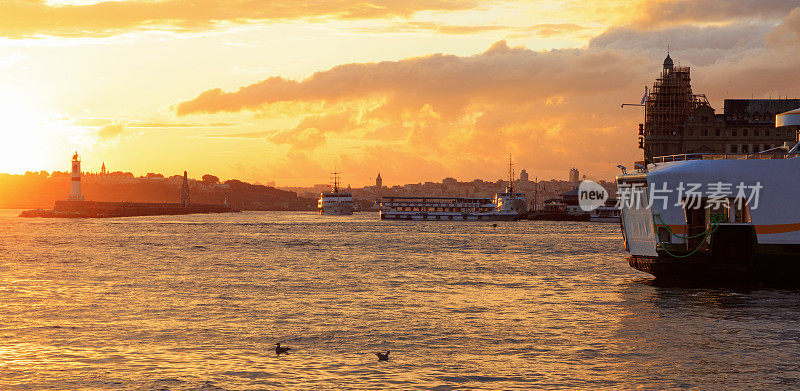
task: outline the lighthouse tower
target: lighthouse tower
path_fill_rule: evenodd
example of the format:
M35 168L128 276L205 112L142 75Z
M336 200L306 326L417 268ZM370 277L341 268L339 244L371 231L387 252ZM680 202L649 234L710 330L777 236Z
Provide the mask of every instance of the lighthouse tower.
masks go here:
M74 201L84 201L84 198L81 193L81 163L79 155L76 151L72 158L71 165L72 168L71 173L71 192L67 200Z
M181 192L181 206L184 207L190 207L189 191L188 176L186 171L184 171L183 179L182 183Z

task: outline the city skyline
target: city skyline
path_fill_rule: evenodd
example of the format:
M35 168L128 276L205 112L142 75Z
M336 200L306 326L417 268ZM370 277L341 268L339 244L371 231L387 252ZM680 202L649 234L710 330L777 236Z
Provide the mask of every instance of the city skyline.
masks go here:
M657 76L669 46L676 63L692 67L693 84L718 108L725 98L800 96L800 85L791 75L800 63L800 11L794 1L777 0L766 3L712 0L686 1L610 1L591 3L540 1L461 2L449 1L419 1L342 3L323 1L300 6L294 4L202 1L190 12L181 1L6 1L0 7L0 108L6 140L0 152L0 173L63 170L64 156L80 150L89 168L110 161L141 176L148 172L210 172L222 177L303 187L325 182L335 166L357 186L369 185L378 171L397 183L436 181L446 178L502 178L508 153L534 177L560 179L573 166L607 179L642 156L637 147L637 125L643 119L640 109L619 110L620 103L635 103Z

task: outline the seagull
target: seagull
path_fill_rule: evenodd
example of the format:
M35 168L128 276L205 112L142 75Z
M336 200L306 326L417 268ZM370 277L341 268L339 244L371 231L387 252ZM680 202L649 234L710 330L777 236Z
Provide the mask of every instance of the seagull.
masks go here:
M626 167L622 165L617 165L617 167L621 169L623 175L626 174Z
M498 224L496 223L495 223L491 225L491 227L496 228Z
M292 348L288 347L281 347L281 345L280 343L276 343L275 346L276 346L275 351L277 355L285 354L289 353L287 352Z
M389 355L390 351L387 350L386 353L377 352L376 354L378 358L378 361L388 361L389 359Z

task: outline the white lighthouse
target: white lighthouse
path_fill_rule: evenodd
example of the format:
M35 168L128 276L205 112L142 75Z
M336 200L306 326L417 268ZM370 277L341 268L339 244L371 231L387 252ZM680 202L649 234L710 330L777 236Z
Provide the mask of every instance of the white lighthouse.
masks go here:
M81 193L81 167L80 169L81 162L79 156L76 151L72 158L71 167L72 167L71 176L71 192L67 200L74 201L84 201L84 198Z

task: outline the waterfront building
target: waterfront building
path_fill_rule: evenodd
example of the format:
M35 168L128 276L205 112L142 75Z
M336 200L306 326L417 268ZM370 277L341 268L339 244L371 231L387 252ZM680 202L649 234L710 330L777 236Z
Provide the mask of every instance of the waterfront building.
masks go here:
M786 142L793 142L798 138L794 131L776 128L774 115L800 107L800 99L724 99L724 112L718 115L704 94L694 94L691 87L690 67L675 66L671 57L667 55L660 75L656 80L646 99L645 106L645 121L640 132L645 158L649 159L660 156L693 153L721 153L742 154L755 153L782 145Z

